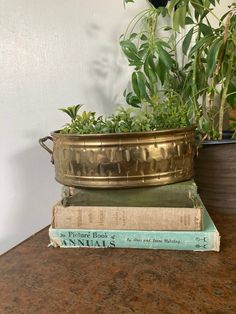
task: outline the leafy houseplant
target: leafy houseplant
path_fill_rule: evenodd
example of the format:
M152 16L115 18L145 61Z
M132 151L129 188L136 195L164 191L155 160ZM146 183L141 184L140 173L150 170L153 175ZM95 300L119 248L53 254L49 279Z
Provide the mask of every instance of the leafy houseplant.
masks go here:
M230 6L229 11L224 14L218 21L219 26L214 28L204 16L204 11L201 16L199 25L192 23L192 27L186 36L189 36L196 31L197 36L195 45L191 49L188 55L194 62L197 65L196 74L194 78L196 83L195 92L194 103L199 102L199 95L201 99L197 106L198 110L198 128L203 140L203 146L199 151L199 155L195 162L195 179L198 185L200 194L207 207L211 210L222 212L235 213L236 193L236 167L235 163L236 155L236 140L234 140L236 133L236 123L231 122L232 133L223 131L224 123L230 108L235 108L236 104L236 5L235 3Z
M142 106L143 102L149 103L151 106L159 100L161 94L167 96L170 91L179 95L187 107L188 117L191 122L196 123L199 138L203 144L203 148L199 150L199 156L196 160L196 178L201 196L209 209L231 211L235 211L236 195L236 167L234 161L236 157L236 149L235 140L226 138L229 133L223 132L224 122L228 112L236 107L236 6L234 2L222 17L218 18L213 10L220 0L173 0L168 3L167 7L149 8L136 16L121 39L121 45L131 65L134 69L132 76L132 90L126 93L126 98L128 103L133 106ZM168 17L171 25L161 28L167 34L162 37L158 36L160 17ZM231 112L231 137L234 138L236 134L235 116ZM218 26L214 27L210 18L218 20ZM141 30L135 31L139 23ZM134 0L124 0L125 4ZM182 36L181 28L186 33Z
M236 98L235 66L236 62L236 7L233 3L228 12L219 19L214 15L213 10L217 1L213 0L181 0L172 0L167 7L149 8L138 14L131 22L121 40L121 46L130 64L134 69L132 76L132 91L126 93L126 102L133 106L139 106L145 102L153 105L160 101L160 95L164 93L167 98L169 92L178 94L186 105L190 121L197 124L200 137L215 140L222 140L224 115L229 105L235 106ZM170 26L159 26L159 20L163 17L170 17ZM219 21L219 27L215 28L211 24L209 18L211 16ZM181 38L180 29L185 29L185 35ZM157 33L161 30L166 33L161 36ZM220 105L217 104L217 96L220 97ZM125 0L125 3L135 1ZM180 54L184 55L183 59Z
M218 140L222 140L223 134L223 121L227 110L229 106L235 107L236 101L236 16L236 4L232 4L229 11L218 20L219 24L217 28L212 27L206 17L202 16L200 25L197 25L197 40L195 46L189 51L189 56L193 58L198 67L199 71L196 75L197 83L196 88L197 92L194 100L196 103L200 95L202 98L201 105L199 109L201 114L199 122L202 133L205 133L207 139ZM187 36L190 36L195 31L196 25L194 23ZM217 95L219 100L217 104ZM235 136L235 131L233 135Z
M81 105L71 106L60 110L66 113L71 118L71 122L66 125L60 132L63 134L97 134L133 132L154 131L165 129L184 128L190 125L187 115L186 108L181 99L176 98L176 95L173 95L173 98L170 97L164 101L160 107L155 103L151 109L146 107L140 108L125 108L121 106L117 108L117 112L109 117L97 116L95 112L91 112L83 111L80 115L79 112Z

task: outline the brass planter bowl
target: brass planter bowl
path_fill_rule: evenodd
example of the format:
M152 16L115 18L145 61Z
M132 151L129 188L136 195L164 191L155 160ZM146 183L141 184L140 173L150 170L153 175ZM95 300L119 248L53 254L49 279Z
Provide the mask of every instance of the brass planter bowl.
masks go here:
M193 177L193 162L195 151L195 130L193 126L186 128L172 129L149 132L108 134L91 134L87 135L67 134L60 134L60 131L51 132L51 136L43 138L39 140L40 144L52 155L52 161L55 166L55 179L63 185L92 188L121 188L162 185L187 180ZM47 140L53 140L53 151L44 144Z

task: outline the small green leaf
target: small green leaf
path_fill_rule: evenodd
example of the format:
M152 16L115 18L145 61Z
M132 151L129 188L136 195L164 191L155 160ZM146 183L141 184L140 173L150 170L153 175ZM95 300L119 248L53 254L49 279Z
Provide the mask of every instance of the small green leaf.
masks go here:
M191 67L192 66L192 62L191 61L187 63L186 63L183 68L184 70L188 70L190 66Z
M202 4L202 0L190 0L190 2L194 9L194 15L197 22L199 18L199 16L203 15L202 14L203 9L204 11L204 6Z
M137 73L135 72L133 72L132 77L132 87L135 93L140 100L140 92L138 84L138 80Z
M210 77L213 73L215 69L217 63L219 52L223 44L223 39L218 38L218 39L214 41L209 50L209 52L207 56L207 75Z
M129 92L126 97L126 102L130 105L134 107L140 108L140 105L139 104L141 103L140 99L136 96L134 96L132 92Z
M121 45L123 49L127 49L135 53L137 53L137 48L134 43L130 40L123 40L125 41L121 41L120 44Z
M230 82L229 85L227 92L228 96L227 97L227 102L234 108L236 108L236 85L232 82Z
M202 2L201 0L190 0L191 5L194 7L195 11L195 13L198 12L196 13L201 14L204 9L204 5L203 7Z
M205 24L201 23L199 25L200 30L204 36L211 35L213 34L212 28L209 26Z
M159 57L159 58L168 69L170 69L171 68L173 64L173 60L168 52L161 47L163 46L158 45L156 46Z
M143 33L140 39L143 41L147 41L148 39L146 35L144 34Z
M135 1L136 0L123 0L124 5L130 2L131 2L131 3Z
M194 24L194 21L192 19L192 17L191 19L188 15L185 20L185 25L189 25Z
M205 86L207 79L205 71L205 69L200 63L196 71L196 85L198 90L202 90ZM199 95L201 94L199 91Z
M156 67L156 71L159 78L162 84L164 84L166 73L166 68L164 64L161 59L160 59Z
M128 44L128 43L121 42L121 46L122 50L128 59L130 63L130 65L133 65L137 63L137 64L142 65L141 60L141 58L139 56L135 46L133 43Z
M144 54L147 54L147 50L145 49L140 49L138 52L138 54L140 58L140 59L144 59L142 58L146 55Z
M165 7L159 7L160 13L162 16L162 17L166 17L168 14L168 9Z
M145 61L144 66L144 71L146 75L149 80L151 85L148 86L149 90L153 93L155 88L154 87L153 85L156 85L157 79L156 70L155 65L153 59L153 55L149 54L151 55L148 55ZM147 81L146 84L147 86Z
M194 45L190 51L189 55L191 56L192 55L197 51L205 48L205 46L206 46L214 40L214 36L209 35L207 36L206 36L202 38Z
M144 74L140 71L139 72L138 70L137 75L138 84L139 88L141 101L143 99L147 99L148 97L146 90L146 80Z
M204 11L201 15L201 20L203 20L209 13L209 12L213 10L213 9L208 10L210 9L208 9Z
M147 76L149 77L149 68L148 59L148 55L145 60L143 68L146 75Z
M177 31L179 31L179 27L180 27L184 28L185 26L186 10L186 6L184 5L179 7L178 7L176 11L174 12L173 19L173 28Z
M151 54L148 56L148 63L151 68L154 74L156 71L156 66L154 60L155 60L155 56Z
M132 33L129 38L131 40L135 39L137 37L137 33Z
M79 109L84 105L78 104L78 105L70 106L66 108L60 108L59 110L65 113L70 116L70 117L72 120L72 121L76 119Z
M174 0L170 1L170 4L168 6L168 10L170 14L174 9L177 4L181 3L181 0Z
M160 44L160 45L168 48L171 49L170 45L166 42L160 39L158 39L158 44Z
M215 6L215 0L209 0L212 5Z
M185 55L187 55L187 52L189 48L190 44L192 40L193 32L194 28L191 28L189 32L186 35L183 42L182 46L182 50Z
M173 28L168 26L164 28L164 31L168 31L173 30Z
M144 49L148 50L149 48L149 43L143 43L140 47L140 49Z
M230 12L231 11L227 11L221 18L220 20L222 21L227 17Z

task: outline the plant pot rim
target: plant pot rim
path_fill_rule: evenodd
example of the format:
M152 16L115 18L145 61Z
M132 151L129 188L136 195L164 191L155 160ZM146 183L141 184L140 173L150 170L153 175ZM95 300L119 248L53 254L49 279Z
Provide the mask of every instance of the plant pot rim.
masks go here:
M189 127L179 128L167 129L163 129L155 131L134 132L130 132L112 133L104 133L84 134L77 134L79 133L73 134L64 134L59 132L62 130L58 130L51 132L51 136L56 137L62 137L60 136L71 138L75 137L76 138L98 138L103 137L101 138L120 137L136 137L140 136L159 135L164 135L170 133L179 133L189 131L195 131L196 127L197 126L187 126Z
M232 144L236 144L236 139L232 139L231 136L232 138L233 132L231 131L224 131L223 134L223 139L221 140L206 140L201 143L201 145L205 146L210 145L215 145Z

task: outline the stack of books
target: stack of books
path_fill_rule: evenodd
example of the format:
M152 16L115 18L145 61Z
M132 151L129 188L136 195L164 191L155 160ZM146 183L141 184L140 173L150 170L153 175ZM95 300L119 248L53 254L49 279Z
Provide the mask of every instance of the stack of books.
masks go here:
M162 186L155 187L114 190L86 189L64 187L62 199L53 207L53 215L52 224L49 230L50 244L55 247L72 248L88 247L93 248L129 248L183 250L204 251L220 251L220 236L213 222L203 204L197 192L197 187L193 180L183 182Z

